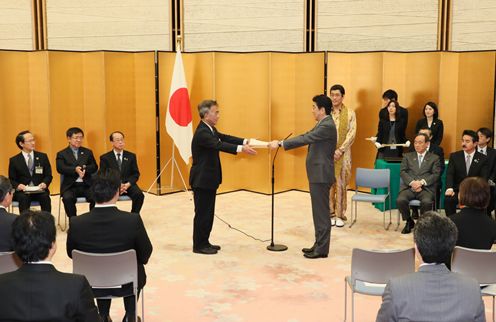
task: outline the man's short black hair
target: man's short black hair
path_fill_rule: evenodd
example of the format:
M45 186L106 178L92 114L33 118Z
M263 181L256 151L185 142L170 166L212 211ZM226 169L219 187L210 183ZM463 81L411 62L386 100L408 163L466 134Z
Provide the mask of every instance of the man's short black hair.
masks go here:
M481 129L480 127L477 131L479 134L479 132L485 136L486 138L491 139L492 139L493 135L493 133L489 128L483 127Z
M420 136L421 137L425 138L424 139L425 144L426 143L431 141L430 140L429 136L424 133L417 133L414 139L415 139Z
M475 143L478 142L478 135L475 131L466 129L467 130L464 130L462 134L462 139L464 135L465 136L469 136L471 137L473 142Z
M120 174L118 170L112 168L108 168L103 171L99 170L96 175L92 179L92 184L90 190L91 194L94 199L96 203L105 203L110 201L115 195L119 190L121 183Z
M70 127L66 132L66 137L71 138L74 134L78 134L81 133L84 137L84 133L82 129L77 127Z
M339 84L337 84L333 85L330 89L330 92L335 90L339 90L342 96L345 95L345 90L343 86Z
M123 133L120 131L115 131L111 133L109 137L109 139L112 143L113 141L113 135L117 133L117 134L121 134L123 138L125 137Z
M3 202L7 194L8 193L13 189L12 185L9 179L6 177L2 175L0 175L0 202Z
M22 150L22 145L21 147L20 143L24 143L24 135L31 132L29 130L25 130L20 132L19 132L16 137L15 141L18 148Z
M382 96L383 99L396 100L398 100L398 94L393 89L389 89L385 91Z
M444 263L450 256L456 244L458 233L457 227L452 220L433 211L427 211L420 217L415 226L414 233L414 241L424 263Z
M14 250L17 255L24 263L41 261L48 257L49 251L56 239L56 230L54 218L49 212L28 210L25 211L15 219L12 225L11 234Z
M330 115L330 114L332 110L332 102L330 98L328 96L321 94L322 95L317 95L313 97L313 103L314 101L316 105L319 109L324 107L326 115Z

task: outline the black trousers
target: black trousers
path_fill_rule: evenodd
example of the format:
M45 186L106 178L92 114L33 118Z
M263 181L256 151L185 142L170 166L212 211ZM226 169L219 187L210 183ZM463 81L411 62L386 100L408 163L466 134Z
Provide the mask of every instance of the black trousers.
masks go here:
M132 207L131 212L139 214L141 210L142 206L144 202L144 195L140 188L136 185L134 184L133 186L132 184L124 195L126 195L130 197L132 201Z
M77 215L76 202L78 197L85 197L90 204L90 211L94 206L95 204L93 200L90 195L89 187L82 183L74 183L73 185L62 193L62 199L64 206L65 211L68 217L72 217Z
M456 213L456 208L459 202L458 199L458 191L455 191L455 195L453 196L445 196L444 206L446 215L449 216L450 216Z
M32 201L39 201L42 211L46 211L51 213L51 201L50 196L48 191L44 191L40 193L35 193L27 194L22 191L16 191L14 195L14 200L19 202L19 212L21 213L24 211L29 209Z
M193 227L193 249L199 249L209 246L209 237L212 229L215 211L216 189L203 189L193 188L194 197L195 213Z
M420 200L421 204L420 209L420 213L422 214L427 211L432 210L434 201L434 195L430 192L426 190L423 190L419 192L414 192L410 189L403 189L399 194L397 198L397 207L402 216L402 219L406 221L406 220L411 219L410 215L410 211L409 202L414 199Z
M116 296L123 297L123 300L126 313L129 316L134 316L136 311L135 299L135 295L128 295L133 293L132 283L124 285L122 288L114 289L101 289L93 288L93 293L95 297ZM111 303L111 299L96 299L99 312L100 316L108 316L110 311ZM139 296L141 289L138 289L138 296Z

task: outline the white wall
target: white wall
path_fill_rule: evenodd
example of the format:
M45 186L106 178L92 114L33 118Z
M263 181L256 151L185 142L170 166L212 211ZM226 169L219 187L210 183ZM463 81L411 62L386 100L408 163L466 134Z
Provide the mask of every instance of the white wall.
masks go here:
M32 1L28 0L0 0L0 49L31 50L33 49L32 9L31 7Z

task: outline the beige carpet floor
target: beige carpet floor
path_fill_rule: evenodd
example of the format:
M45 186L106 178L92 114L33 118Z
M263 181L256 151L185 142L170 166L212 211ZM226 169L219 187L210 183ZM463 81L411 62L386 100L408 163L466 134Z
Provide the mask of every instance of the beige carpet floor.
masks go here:
M392 226L388 232L382 227L382 213L368 204L359 204L359 221L351 228L332 228L330 258L311 260L302 257L301 247L310 247L313 242L313 225L311 217L309 193L294 191L278 194L275 198L276 209L275 242L287 245L289 250L280 253L267 251L266 246L270 243L255 240L234 229L238 229L260 240L270 239L270 221L271 197L260 194L241 191L217 196L216 214L230 224L233 229L216 217L210 241L223 247L217 255L209 256L192 253L192 236L193 204L191 195L183 192L162 196L146 195L142 216L155 249L146 268L148 280L145 290L145 319L150 322L297 322L344 321L344 277L350 274L351 253L353 248L378 249L404 249L413 247L412 235L403 235ZM381 302L379 297L356 295L356 321L374 321ZM72 272L72 264L65 251L66 233L59 231L57 237L58 251L54 259L55 266L62 271ZM122 321L123 311L122 300L113 301L111 315L114 321ZM490 299L486 299L486 314L489 320L491 313ZM130 210L130 202L122 202L117 205L124 210ZM54 213L58 210L58 197L53 197ZM80 205L78 214L87 210L86 205ZM396 222L397 211L393 210L393 222Z

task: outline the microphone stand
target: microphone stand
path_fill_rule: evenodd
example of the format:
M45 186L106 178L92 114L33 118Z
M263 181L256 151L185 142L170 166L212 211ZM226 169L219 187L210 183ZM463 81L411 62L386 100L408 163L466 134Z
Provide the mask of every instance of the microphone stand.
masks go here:
M277 147L274 157L272 160L271 186L271 200L272 204L271 215L271 243L268 247L267 245L267 250L272 251L285 251L289 248L287 246L280 244L274 244L274 197L275 175L275 160L278 152L280 148L280 146ZM293 133L291 133L283 140L286 140Z

